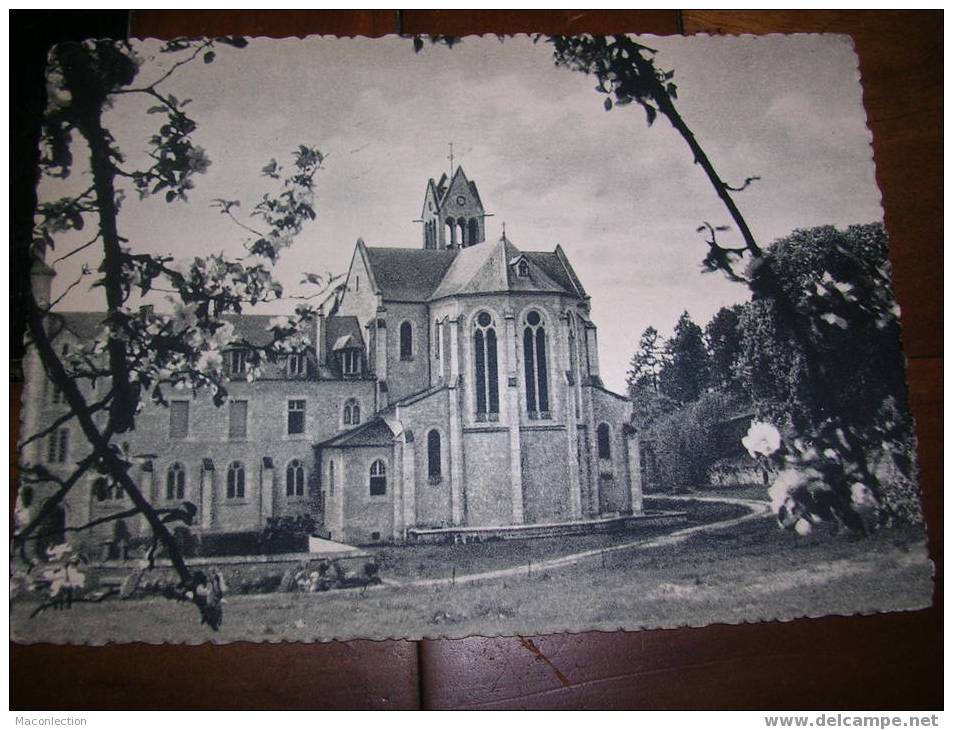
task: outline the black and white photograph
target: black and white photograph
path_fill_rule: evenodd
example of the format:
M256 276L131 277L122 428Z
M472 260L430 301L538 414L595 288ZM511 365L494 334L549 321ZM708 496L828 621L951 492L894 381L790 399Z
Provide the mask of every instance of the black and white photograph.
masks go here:
M931 606L934 584L920 497L915 435L884 223L855 49L849 35L760 36L442 36L275 39L243 37L65 43L50 51L31 257L17 497L11 543L11 639L24 644L203 643L449 638L691 627L915 610Z

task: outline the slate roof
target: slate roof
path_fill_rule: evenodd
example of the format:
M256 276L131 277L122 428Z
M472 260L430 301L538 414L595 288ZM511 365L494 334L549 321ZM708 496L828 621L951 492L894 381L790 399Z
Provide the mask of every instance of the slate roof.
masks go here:
M104 327L105 312L53 312L50 316L51 331L54 338L62 331L67 331L80 340L93 340Z
M566 293L576 295L577 291L558 258L556 253L536 252L524 254L505 237L494 244L478 244L461 250L439 286L430 298L433 300L448 296L477 293L516 291ZM514 264L524 258L529 265L529 277L519 277ZM549 272L556 272L563 270L561 276L554 276Z
M394 433L382 418L375 418L366 423L337 435L318 444L321 447L385 446L392 446L394 438Z
M352 344L343 346L363 347L363 339L361 333L361 327L356 316L332 316L325 319L325 351L335 351L342 348L338 346L349 339Z
M368 262L379 290L385 300L407 302L427 302L432 293L438 286L457 255L459 251L426 249L367 247Z

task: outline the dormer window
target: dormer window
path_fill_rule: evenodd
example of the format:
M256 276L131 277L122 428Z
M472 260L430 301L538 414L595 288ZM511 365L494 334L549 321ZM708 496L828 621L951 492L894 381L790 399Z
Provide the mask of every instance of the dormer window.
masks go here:
M517 273L520 278L529 278L529 268L528 264L525 259L521 259L517 265Z
M342 373L345 375L356 375L360 374L360 350L356 349L347 349L340 352Z
M244 373L245 369L245 352L240 350L233 350L228 353L228 361L227 359L229 373L232 375L239 375Z
M307 366L307 359L305 353L292 353L288 359L287 367L288 377L301 377L306 374Z

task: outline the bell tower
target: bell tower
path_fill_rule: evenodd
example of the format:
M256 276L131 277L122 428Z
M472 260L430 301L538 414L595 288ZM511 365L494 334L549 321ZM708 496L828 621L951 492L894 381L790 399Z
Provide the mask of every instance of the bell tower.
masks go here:
M432 177L428 182L420 220L423 227L423 248L439 250L468 247L485 241L485 212L475 182L469 181L459 165L451 178L444 173L436 183Z

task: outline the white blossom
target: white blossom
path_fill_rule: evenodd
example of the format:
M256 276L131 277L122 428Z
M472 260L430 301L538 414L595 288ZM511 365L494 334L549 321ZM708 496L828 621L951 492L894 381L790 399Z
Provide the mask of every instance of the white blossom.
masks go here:
M769 456L779 450L781 443L781 436L776 427L769 423L753 421L746 436L742 438L742 444L753 458L760 454Z

